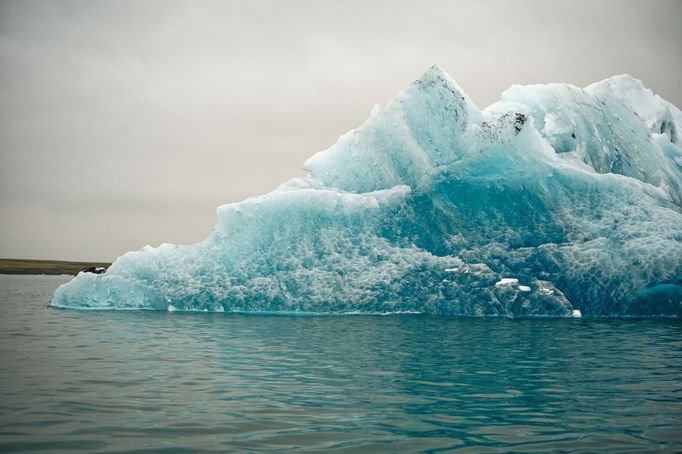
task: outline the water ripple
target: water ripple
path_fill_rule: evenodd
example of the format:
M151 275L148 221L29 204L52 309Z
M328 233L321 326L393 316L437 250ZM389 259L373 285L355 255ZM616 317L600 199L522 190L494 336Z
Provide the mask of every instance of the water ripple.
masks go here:
M223 452L227 451L300 452L437 452L673 452L682 451L682 324L677 320L536 320L472 319L414 316L384 317L310 317L134 312L76 312L45 309L45 302L61 278L0 276L0 302L4 317L0 327L0 451L107 452Z

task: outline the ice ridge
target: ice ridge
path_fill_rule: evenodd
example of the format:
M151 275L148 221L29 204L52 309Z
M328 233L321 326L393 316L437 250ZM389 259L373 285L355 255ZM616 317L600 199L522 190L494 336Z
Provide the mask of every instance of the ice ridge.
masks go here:
M492 316L682 316L682 113L629 75L615 76L582 89L568 84L513 86L494 104L482 112L441 68L434 66L387 105L374 107L365 123L304 163L308 177L289 181L271 193L218 208L218 220L212 235L198 244L182 246L167 244L122 255L103 275L82 273L55 291L52 306L82 309L142 309L191 311L364 314L415 313Z

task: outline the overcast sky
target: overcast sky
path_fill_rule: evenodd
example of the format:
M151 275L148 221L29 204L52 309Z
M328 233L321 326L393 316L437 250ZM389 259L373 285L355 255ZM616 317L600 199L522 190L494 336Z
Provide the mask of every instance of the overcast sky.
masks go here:
M682 106L681 73L682 1L385 1L74 1L0 1L0 257L62 259L109 260L146 244L189 243L203 239L214 227L216 206L270 191L288 178L304 175L300 166L308 156L333 144L339 135L361 124L374 104L387 102L435 62L445 69L482 109L498 99L501 92L514 83L568 82L581 86L627 71L677 106Z

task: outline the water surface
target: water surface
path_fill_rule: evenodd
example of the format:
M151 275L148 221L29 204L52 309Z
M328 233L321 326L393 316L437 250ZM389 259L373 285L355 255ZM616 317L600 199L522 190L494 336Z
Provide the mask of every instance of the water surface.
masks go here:
M671 319L479 319L404 315L398 316L301 317L152 312L90 312L48 309L53 289L70 277L26 276L0 276L0 451L106 452L317 451L325 448L339 452L515 452L550 451L579 452L674 452L682 450L682 322Z

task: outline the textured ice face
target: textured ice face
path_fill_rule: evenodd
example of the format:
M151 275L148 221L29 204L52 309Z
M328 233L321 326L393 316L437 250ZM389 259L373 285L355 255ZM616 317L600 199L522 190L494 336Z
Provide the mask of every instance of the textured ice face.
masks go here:
M164 245L122 255L103 275L81 274L55 291L53 306L88 309L132 309L320 313L422 313L513 316L682 315L682 156L678 132L682 126L680 111L628 76L617 76L583 89L562 84L510 88L498 103L481 112L443 70L434 67L387 105L375 108L365 124L341 137L334 146L311 157L304 165L311 175L304 179L294 179L269 194L219 208L216 229L204 242L188 246Z

